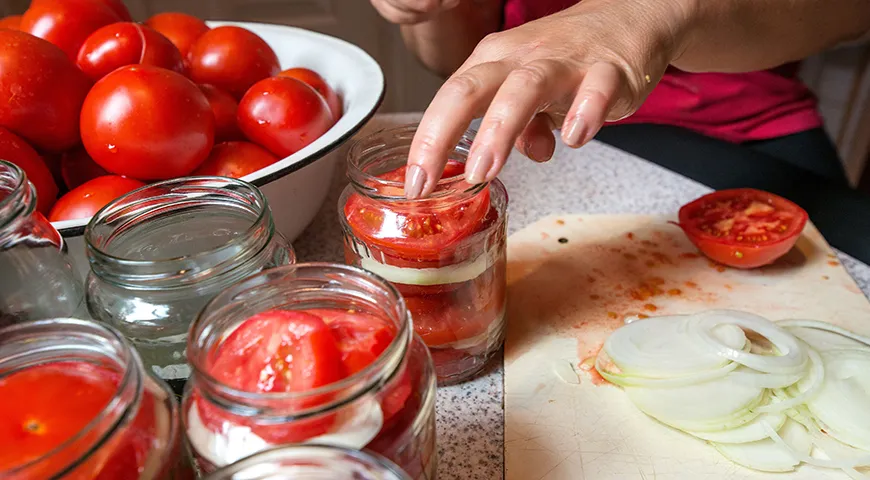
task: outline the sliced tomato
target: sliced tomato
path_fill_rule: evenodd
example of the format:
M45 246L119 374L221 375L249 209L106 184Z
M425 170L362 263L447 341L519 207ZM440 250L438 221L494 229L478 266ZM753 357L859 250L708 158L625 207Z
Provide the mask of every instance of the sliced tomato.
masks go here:
M139 478L150 456L160 454L159 448L170 448L170 445L163 445L164 439L158 437L157 427L158 421L156 417L158 408L165 408L158 405L155 395L145 387L139 408L131 423L121 435L109 462L102 469L95 480L113 480L125 478Z
M679 210L679 225L697 248L710 259L732 267L746 269L768 265L784 255L794 246L809 219L806 211L789 200L767 192L753 189L732 189L714 192L685 205Z
M387 321L376 316L361 312L349 310L329 309L313 309L306 312L321 317L328 325L336 341L347 374L352 375L364 369L374 362L386 349L396 336L396 328Z
M454 255L456 244L476 232L491 207L488 187L468 199L451 203L428 200L401 205L397 204L387 206L381 202L355 194L351 195L345 206L344 213L351 228L360 239L390 256L415 261L441 261ZM465 165L456 161L449 161L442 178L451 178L461 175ZM378 176L383 180L404 182L406 166Z

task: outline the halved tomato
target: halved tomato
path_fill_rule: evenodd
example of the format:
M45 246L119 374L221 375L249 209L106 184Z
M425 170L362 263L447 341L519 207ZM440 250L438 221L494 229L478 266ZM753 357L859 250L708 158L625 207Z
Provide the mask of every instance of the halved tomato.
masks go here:
M442 202L438 200L426 200L388 206L355 193L347 201L344 212L350 227L360 239L390 256L417 262L437 261L452 257L457 243L475 233L491 207L488 187L467 199L456 202ZM464 165L456 161L449 161L441 178L450 178L463 175ZM406 165L382 175L378 177L389 181L404 182Z
M767 192L753 189L731 189L711 193L685 205L679 211L679 225L697 248L710 259L735 268L748 269L768 265L784 255L795 245L808 219L806 211L789 200Z

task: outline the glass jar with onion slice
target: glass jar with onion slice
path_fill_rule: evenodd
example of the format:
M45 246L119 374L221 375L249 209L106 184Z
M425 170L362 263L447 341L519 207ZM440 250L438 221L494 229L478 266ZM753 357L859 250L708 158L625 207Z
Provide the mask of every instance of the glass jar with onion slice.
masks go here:
M317 263L282 266L248 278L224 291L207 304L191 328L187 353L193 372L184 395L182 412L188 442L199 468L208 473L258 452L287 443L319 443L372 451L392 460L413 479L434 479L436 467L434 398L435 380L431 357L421 339L414 334L404 300L394 287L371 273L351 266Z
M0 327L23 321L59 317L78 317L87 315L84 300L84 285L74 269L63 238L45 217L36 210L36 192L23 170L11 163L0 160L0 274Z
M188 177L153 184L127 194L111 202L94 216L84 233L91 270L87 285L87 303L92 316L115 327L131 340L142 356L145 365L167 381L179 395L190 370L184 359L187 332L194 318L210 298L237 281L266 269L296 261L293 249L275 228L266 198L255 186L239 180L219 177Z
M167 385L146 372L137 354L120 334L112 328L94 322L70 319L49 319L18 324L0 330L0 423L0 478L15 480L37 479L90 480L166 480L193 479L193 471L183 454L177 403Z
M508 200L504 185L498 180L482 185L471 185L464 181L464 163L473 139L473 132L469 131L456 146L434 193L425 199L405 200L403 188L407 157L416 126L412 125L380 131L362 139L352 146L349 152L347 172L350 182L339 200L339 217L344 230L346 262L369 270L392 282L404 297L413 318L415 330L430 348L440 384L456 383L468 379L481 370L503 342L506 282L506 213Z
M206 480L274 480L280 478L304 478L308 480L413 480L409 476L393 463L379 455L340 447L317 445L301 445L297 444L279 447L264 451L246 458L221 469L206 477Z

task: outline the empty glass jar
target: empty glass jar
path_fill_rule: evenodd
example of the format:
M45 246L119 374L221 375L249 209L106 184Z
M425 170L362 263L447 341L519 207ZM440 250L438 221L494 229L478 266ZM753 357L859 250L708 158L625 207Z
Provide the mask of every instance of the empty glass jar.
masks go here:
M214 295L237 281L268 268L295 262L295 256L291 246L275 228L265 196L254 186L244 181L220 177L188 177L153 184L120 197L97 213L86 228L85 239L91 271L87 281L87 304L92 316L113 326L129 338L139 351L146 366L170 384L179 393L190 371L185 360L185 346L189 326L200 310Z
M60 317L80 317L86 315L84 304L84 286L75 272L62 237L46 218L36 210L36 192L21 168L11 163L0 160L0 327L21 321Z

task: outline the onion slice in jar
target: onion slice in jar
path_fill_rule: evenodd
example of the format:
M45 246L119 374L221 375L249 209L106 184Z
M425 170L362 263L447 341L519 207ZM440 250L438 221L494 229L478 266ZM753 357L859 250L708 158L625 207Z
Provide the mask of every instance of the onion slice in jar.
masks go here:
M475 279L487 271L495 262L495 249L491 249L471 260L451 265L434 268L423 268L401 267L385 263L373 257L367 252L359 252L360 258L360 266L364 269L376 274L393 283L421 286L429 286L461 283Z
M764 318L750 313L732 310L714 310L699 315L697 319L690 323L690 329L718 355L725 359L739 363L764 373L792 374L805 371L809 358L805 348L793 335L783 328ZM721 325L734 325L757 333L772 343L781 355L762 355L741 350L723 342L713 333L713 329Z

